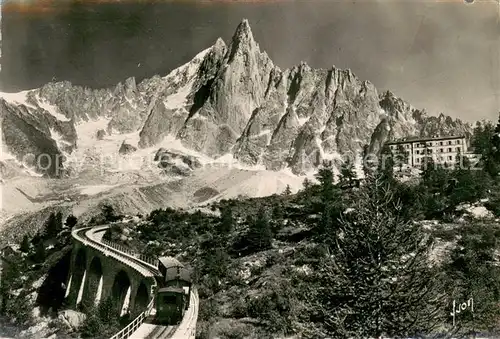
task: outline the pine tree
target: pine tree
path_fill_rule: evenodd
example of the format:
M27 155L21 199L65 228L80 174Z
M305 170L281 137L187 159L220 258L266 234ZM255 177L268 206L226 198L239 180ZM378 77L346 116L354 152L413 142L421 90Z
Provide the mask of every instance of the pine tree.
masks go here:
M398 147L396 157L396 161L400 171L402 171L404 165L407 164L409 153L403 146L403 145L399 144Z
M221 208L221 214L219 222L216 225L216 230L217 234L215 235L218 246L222 246L225 247L227 243L228 238L233 229L234 229L235 223L232 210L231 208L226 206L227 207Z
M303 181L302 185L304 190L306 191L312 187L312 184L310 180L306 177Z
M481 155L486 156L491 154L493 146L492 140L495 133L495 128L491 122L492 121L486 121L480 122L478 121L474 129L470 144L474 148L474 152Z
M291 188L289 184L288 183L283 193L286 197L287 196L292 194Z
M311 181L310 179L306 178L305 178L302 184L303 188L299 193L299 197L303 204L304 204L305 210L310 211L310 210L314 210L314 196L315 186Z
M370 153L370 149L369 145L364 144L362 154L363 159L362 164L362 169L365 177L369 177L374 171L376 167L375 164L376 163L373 158L374 154Z
M357 178L354 168L354 166L350 160L349 159L342 163L340 171L340 175L339 182L341 187L348 186L352 183L353 180Z
M63 226L63 217L62 212L57 212L55 216L55 221L57 232L58 235L62 230Z
M334 232L336 220L340 214L341 207L340 204L340 194L339 190L334 183L334 175L331 163L324 163L323 167L318 172L317 179L320 183L321 201L321 219L315 229L315 235L319 241L327 245L331 243L331 238Z
M102 206L101 211L102 214L105 220L105 222L114 222L118 220L119 218L116 214L114 208L110 205L105 204L105 205Z
M471 164L469 158L465 155L463 155L459 150L456 156L455 157L454 171L458 171L461 173L464 171L470 171L470 168Z
M400 215L401 207L393 199L389 184L382 179L382 174L367 178L366 185L361 188L354 213L350 213L343 218L336 233L335 246L331 247L331 255L325 259L317 277L319 284L317 291L317 302L319 313L323 315L322 322L327 336L347 338L378 337L383 335L400 337L413 335L419 332L429 333L446 313L441 307L444 296L438 293L437 277L428 265L428 254L432 246L420 226L405 221Z
M496 159L499 159L500 155L500 114L499 112L499 117L497 123L497 124L495 127L494 133L492 137L492 143L496 157Z
M24 235L20 246L20 250L25 253L28 253L30 249L30 243L28 235Z
M498 175L498 170L500 167L500 112L499 114L499 118L493 134L491 140L492 149L491 150L490 161L488 164L490 173L493 177L497 177Z
M321 197L323 205L331 203L335 200L336 196L336 190L334 182L334 175L331 162L324 162L322 167L319 170L316 176L317 179L320 183L321 193Z
M46 252L45 245L43 241L39 241L36 246L35 251L35 258L38 263L43 262L46 258Z
M387 182L394 182L394 164L395 166L394 156L389 146L385 144L381 151L377 168L377 172L381 174L381 179Z
M65 226L71 229L73 227L77 224L78 221L77 218L73 215L72 214L68 216L65 222Z
M271 248L273 235L271 227L267 213L265 209L261 208L258 213L254 221L250 224L250 228L248 236L250 245L255 251L259 251L266 250Z
M472 136L471 145L474 149L474 153L478 154L481 156L480 160L481 166L485 171L493 177L497 171L493 155L494 151L493 144L494 131L495 129L490 121L485 122L477 122Z
M59 228L57 224L57 219L55 214L53 213L51 213L45 223L45 233L47 237L51 238L57 236L58 232L59 232Z
M203 273L211 276L217 279L217 280L226 277L227 272L227 268L230 262L229 256L225 248L220 247L212 248L208 251L207 251L203 257L204 262Z
M283 206L278 202L273 206L272 213L272 222L273 234L276 235L278 231L282 228L283 224L284 215Z

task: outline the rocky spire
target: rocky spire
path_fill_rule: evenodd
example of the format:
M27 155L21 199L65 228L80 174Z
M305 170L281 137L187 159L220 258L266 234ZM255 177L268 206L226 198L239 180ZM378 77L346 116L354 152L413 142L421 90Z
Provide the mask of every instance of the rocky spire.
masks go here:
M241 23L238 26L232 38L228 49L230 52L228 56L228 61L231 62L238 53L248 52L259 51L259 46L255 41L252 33L251 28L247 19L243 19Z
M237 27L232 39L233 41L244 42L254 42L253 34L252 33L251 28L247 19L243 19L241 23Z

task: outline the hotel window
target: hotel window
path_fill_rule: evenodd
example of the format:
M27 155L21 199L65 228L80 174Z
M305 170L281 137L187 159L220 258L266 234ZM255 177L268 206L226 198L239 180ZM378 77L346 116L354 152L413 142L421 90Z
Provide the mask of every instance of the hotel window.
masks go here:
M460 144L461 143L459 139L458 141L457 139L456 144Z
M416 154L418 155L419 154L419 150L416 150L415 153Z
M420 158L416 158L415 161L417 163L421 162L420 161Z
M447 151L448 152L452 152L452 148L448 148Z
M456 152L460 152L461 148L460 147L456 147Z
M448 160L453 160L453 157L452 156L448 156Z
M441 147L443 144L442 140L439 144Z
M439 149L440 153L443 153L445 151L443 150L445 149L441 148Z
M452 141L448 141L448 145L452 145Z

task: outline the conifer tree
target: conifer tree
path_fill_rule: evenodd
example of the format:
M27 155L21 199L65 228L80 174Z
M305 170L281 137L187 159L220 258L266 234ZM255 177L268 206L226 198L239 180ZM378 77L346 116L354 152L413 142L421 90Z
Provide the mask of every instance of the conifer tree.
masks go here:
M59 231L59 227L58 227L56 214L52 213L51 213L45 223L45 233L49 238L57 236L57 235Z
M310 180L306 177L303 182L302 185L305 191L306 190L307 190L311 188L312 184Z
M71 214L66 218L66 222L64 224L66 227L71 228L77 224L78 223L78 219L72 214Z
M314 204L313 200L316 200L313 198L314 194L314 189L315 185L312 183L310 179L306 178L305 178L302 184L303 188L299 193L299 196L307 210L315 209L313 208Z
M480 165L486 173L494 177L497 172L494 156L493 138L495 133L495 129L491 122L487 121L488 122L477 122L472 136L471 145L474 149L474 153L479 154L480 156Z
M30 243L28 235L24 235L20 246L20 250L25 253L28 253L30 249Z
M376 168L376 162L374 158L374 154L370 153L370 149L369 145L365 145L363 146L362 157L363 157L362 164L362 169L365 177L371 176Z
M500 112L499 115L497 123L497 124L495 127L494 133L492 137L492 143L494 150L495 155L497 160L500 160Z
M432 246L420 226L407 222L400 216L401 206L394 201L390 186L382 178L381 173L368 178L365 186L361 188L354 212L343 217L336 234L335 245L330 248L330 255L324 261L317 277L319 283L317 304L327 336L347 338L352 337L357 338L387 336L403 337L431 331L446 313L442 308L444 297L438 292L437 277L428 264L428 254Z
M288 183L283 193L286 197L287 196L292 194L291 188L289 184Z
M248 236L250 245L255 251L259 251L266 250L271 248L273 235L267 212L264 208L261 208L258 213L255 219L250 225L250 228Z
M320 182L321 196L322 201L323 205L331 203L335 200L336 194L336 190L334 182L334 175L331 161L330 163L325 161L322 166L319 170L316 176L317 180Z
M119 218L119 217L116 213L113 207L113 206L106 204L101 207L101 212L104 219L104 222L114 222L120 219Z
M273 206L272 213L272 223L273 233L275 234L282 228L283 224L284 215L283 206L278 202Z
M331 235L335 227L334 228L335 221L339 213L340 206L339 191L334 182L334 176L331 162L325 162L322 168L320 168L316 176L317 180L320 182L321 206L321 219L315 230L316 237L322 241L328 243Z
M395 166L394 156L391 150L388 145L384 145L381 151L378 164L377 171L381 175L380 179L389 182L393 182L394 178L394 164Z
M55 216L55 222L56 226L57 234L62 231L63 225L63 219L62 212L58 211Z
M216 225L216 230L217 234L215 235L218 245L225 247L229 236L233 229L234 229L235 223L232 210L230 207L226 206L227 207L221 208L221 214L220 221Z
M348 185L350 185L355 178L356 180L356 174L355 172L353 163L348 159L346 161L342 163L340 171L340 175L339 182L341 187Z
M43 262L46 258L46 251L45 246L43 241L39 241L36 245L35 252L35 259L39 262Z
M399 166L399 170L402 171L403 166L407 163L409 153L401 144L399 145L398 145L396 157L397 165Z

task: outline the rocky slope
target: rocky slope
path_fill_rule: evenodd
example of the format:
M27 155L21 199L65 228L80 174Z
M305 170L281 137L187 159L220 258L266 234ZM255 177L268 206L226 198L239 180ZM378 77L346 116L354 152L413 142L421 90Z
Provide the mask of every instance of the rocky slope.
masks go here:
M167 140L178 139L186 148L214 159L229 154L242 163L272 170L289 168L296 174L304 174L315 168L322 160L340 155L359 153L363 146L370 143L375 151L389 138L413 135L429 135L470 134L471 126L443 115L434 117L414 108L390 92L380 95L371 82L359 80L350 70L330 69L313 69L303 62L291 69L280 70L254 40L248 21L242 20L228 46L220 39L211 47L197 55L193 60L164 77L156 76L138 83L131 78L111 89L94 90L71 85L67 82L49 83L41 88L26 92L22 97L9 94L0 96L0 109L3 151L20 161L31 153L30 167L47 168L44 173L57 176L62 173L57 158L70 155L85 146L82 140L90 135L97 143L108 136L135 135L135 145L128 140L122 154L153 148L151 154L161 147L170 148ZM79 127L100 120L106 123L91 130ZM110 150L118 154L120 148Z

